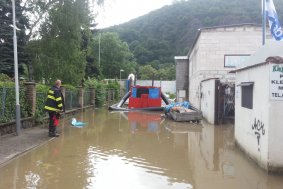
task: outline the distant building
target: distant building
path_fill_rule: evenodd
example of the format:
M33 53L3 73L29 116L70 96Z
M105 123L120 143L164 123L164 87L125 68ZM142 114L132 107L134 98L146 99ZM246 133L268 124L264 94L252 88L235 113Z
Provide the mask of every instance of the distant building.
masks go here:
M195 107L200 108L200 85L201 81L211 78L219 78L221 82L234 82L235 78L235 74L228 74L228 72L234 69L243 62L261 46L262 40L262 31L261 26L252 24L239 24L241 25L236 25L213 27L199 29L197 36L188 54L189 62L189 98L191 102Z
M227 94L233 97L234 88L228 90L226 84L230 86L234 85L235 79L235 74L229 72L248 60L249 56L256 52L256 51L262 44L262 29L260 25L252 24L241 24L237 25L233 25L212 27L203 28L199 29L191 49L185 57L175 57L176 69L176 93L178 101L188 100L197 108L202 110L205 118L210 117L210 123L215 123L222 117L225 112L222 108L225 106L225 97L221 96ZM232 100L226 100L227 102Z
M189 77L188 79L189 66L188 57L186 56L175 56L174 59L175 59L176 69L176 97L178 102L181 102L185 100L188 100L188 93L189 95L188 86L189 88L188 81Z

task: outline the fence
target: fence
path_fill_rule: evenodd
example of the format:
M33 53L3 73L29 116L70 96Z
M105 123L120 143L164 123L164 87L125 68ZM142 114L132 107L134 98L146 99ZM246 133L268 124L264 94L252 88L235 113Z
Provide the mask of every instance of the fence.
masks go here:
M61 89L65 102L65 109L67 113L76 110L82 109L89 106L95 106L95 104L99 104L104 105L105 101L108 106L118 98L118 94L117 90L113 89L107 89L95 90L94 88L86 89L81 88L83 87L79 87L75 90L68 90L64 88ZM27 128L35 126L35 121L43 121L46 117L46 112L44 111L44 107L47 95L46 92L37 92L35 83L29 82L25 83L24 87L20 89L21 118L22 128ZM14 133L15 131L15 88L4 88L6 87L0 89L0 136L5 134ZM98 98L96 98L96 92L97 92Z
M45 101L46 101L47 94L43 92L36 92L35 83L27 82L24 87L20 89L20 102L21 108L22 128L25 128L34 126L34 121L40 121L46 117L46 114L44 110ZM5 87L0 89L0 135L11 133L15 132L15 88L7 88ZM95 93L96 91L92 88L85 90L81 87L79 87L75 90L67 90L64 88L62 88L62 93L65 98L65 110L70 111L80 109L82 109L87 106L95 106Z
M117 96L116 91L115 89L107 89L106 91L106 95L105 99L107 104L109 105L114 102L117 98L115 97Z
M1 109L0 116L0 123L4 123L9 121L15 119L16 110L15 106L16 102L15 97L15 90L14 88L10 88L2 87L4 88L0 89L0 105ZM25 88L21 88L19 92L20 102L23 106L21 108L21 114L23 118L25 118L31 115L31 113L30 115L31 110L26 98L25 93L26 92Z
M79 100L79 92L78 90L72 91L70 91L66 90L65 95L65 110L67 111L75 108L79 108L80 107Z

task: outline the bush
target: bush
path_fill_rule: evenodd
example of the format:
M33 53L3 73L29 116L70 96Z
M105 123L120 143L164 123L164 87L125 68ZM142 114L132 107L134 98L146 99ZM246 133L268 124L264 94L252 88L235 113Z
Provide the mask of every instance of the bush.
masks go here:
M107 85L102 81L98 81L97 79L93 78L88 78L84 83L85 87L88 88L95 88L95 103L97 107L102 107L104 105L106 98L106 88L113 88L114 85L112 83L111 85Z
M9 82L10 81L11 83L12 79L7 75L2 73L0 73L0 81L5 82Z
M176 94L167 92L168 93L165 93L169 95L169 99L173 99L176 98Z
M103 83L97 83L96 90L95 89L96 93L95 103L97 107L102 107L105 101L105 97L106 93L105 86Z
M8 81L0 81L0 88L6 87L7 88L14 88L15 87L14 82Z
M77 88L69 84L65 84L61 86L64 87L66 90L71 91L77 91Z
M0 108L1 106L0 115L0 123L3 123L11 121L15 119L16 117L16 110L15 106L16 106L15 92L14 83L10 82L0 82ZM25 90L22 88L20 88L19 93L19 97L21 112L21 118L25 118L31 116L31 106L27 101L25 93Z
M85 87L88 88L96 88L99 82L94 78L88 78L84 83Z
M36 87L36 103L35 118L36 122L43 122L43 118L44 118L46 113L44 109L46 99L48 90L50 87L46 85L41 84L37 84Z
M106 86L107 89L114 89L115 91L115 100L119 100L119 95L120 97L119 93L120 87L119 83L115 80L116 81L108 81L108 84Z

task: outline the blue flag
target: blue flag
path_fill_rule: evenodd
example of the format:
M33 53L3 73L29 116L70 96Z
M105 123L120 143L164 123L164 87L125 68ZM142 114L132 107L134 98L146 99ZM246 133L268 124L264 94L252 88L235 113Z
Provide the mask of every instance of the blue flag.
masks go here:
M274 0L266 0L266 12L269 23L270 28L271 32L271 33L276 40L279 41L283 40L283 31L279 21L278 18L273 1Z

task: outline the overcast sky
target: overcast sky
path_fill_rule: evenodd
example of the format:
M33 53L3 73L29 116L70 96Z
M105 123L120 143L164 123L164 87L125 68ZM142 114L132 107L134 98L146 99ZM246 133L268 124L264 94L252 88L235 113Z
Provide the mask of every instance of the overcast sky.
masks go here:
M126 22L130 20L146 14L150 12L151 11L158 9L166 5L167 5L171 4L172 0L105 0L105 3L104 8L100 8L96 21L98 24L97 28L103 28L111 26L120 24Z

